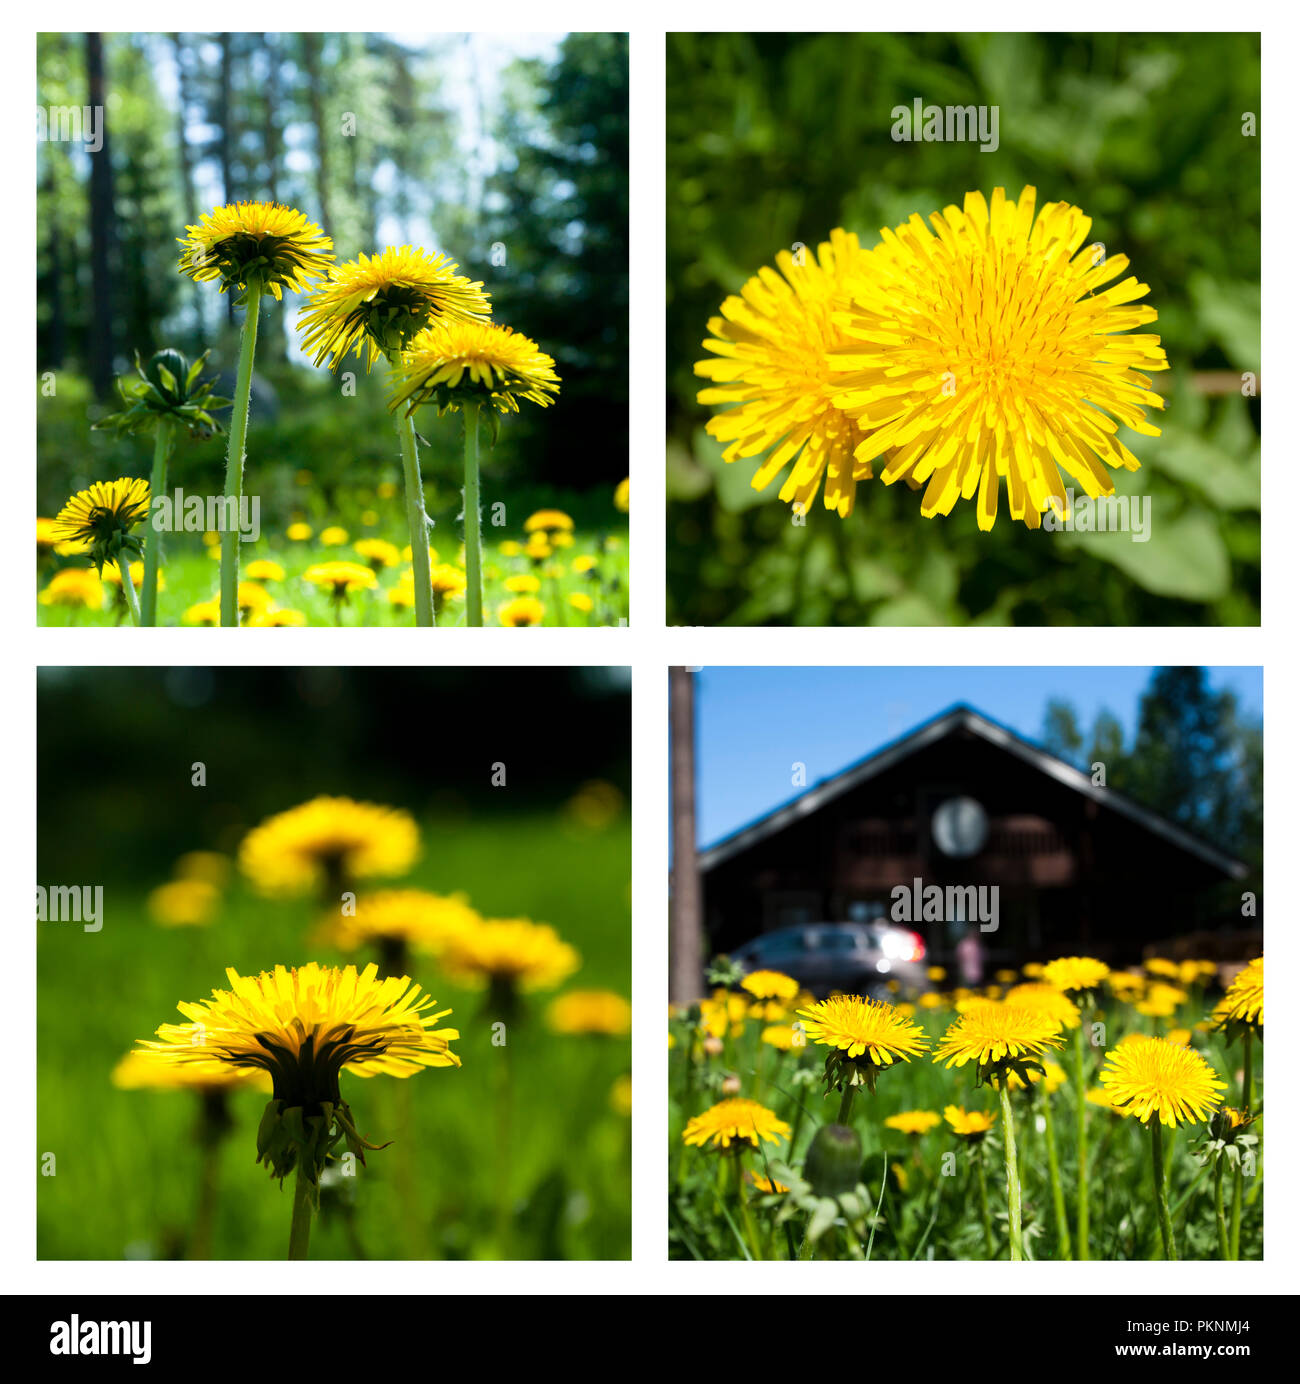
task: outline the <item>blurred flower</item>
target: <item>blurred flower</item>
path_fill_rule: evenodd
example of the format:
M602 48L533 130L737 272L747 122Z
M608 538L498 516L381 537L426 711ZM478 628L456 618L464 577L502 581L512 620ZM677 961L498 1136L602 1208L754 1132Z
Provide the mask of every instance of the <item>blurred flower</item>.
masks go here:
M1263 1026L1263 956L1250 961L1232 981L1225 996L1214 1009L1213 1017L1219 1027L1224 1028L1234 1025L1260 1031Z
M305 580L321 589L337 603L344 602L353 592L372 589L378 585L374 570L360 564L342 561L335 561L311 566L302 574Z
M783 1052L791 1051L796 1047L806 1047L806 1035L801 1023L779 1023L764 1027L760 1035L760 1041Z
M1180 1121L1203 1120L1221 1101L1216 1092L1227 1088L1206 1061L1193 1050L1156 1038L1136 1034L1132 1040L1109 1051L1099 1079L1114 1105L1145 1123L1154 1113L1165 1126L1174 1127Z
M1093 991L1105 981L1110 973L1106 964L1093 958L1076 956L1059 958L1044 965L1043 978L1047 983L1064 992Z
M1004 1002L1010 1006L1039 1010L1052 1016L1066 1029L1076 1029L1081 1023L1080 1011L1068 995L1054 986L1044 983L1028 983L1014 986L1007 991Z
M487 920L476 927L463 930L448 938L441 959L442 971L454 982L467 985L486 985L500 982L523 991L554 988L580 967L581 960L576 950L561 939L554 928L524 919Z
M360 540L354 544L354 551L365 560L372 569L377 572L383 569L396 566L399 562L399 551L395 545L380 539L372 538Z
M162 926L202 926L211 922L220 899L220 892L212 883L198 879L177 879L164 884L151 891L146 900L146 906L153 920Z
M790 1126L766 1107L751 1099L733 1098L719 1103L688 1121L682 1136L686 1145L702 1147L712 1145L715 1149L728 1150L734 1143L738 1148L747 1143L758 1149L762 1141L776 1143L790 1133Z
M283 581L285 574L283 567L274 561L266 559L259 559L249 563L244 570L244 575L247 580L256 582Z
M582 613L591 613L594 608L594 603L591 597L585 593L579 592L569 593L567 599L570 606Z
M213 851L190 851L178 858L173 868L173 874L177 879L202 881L221 889L229 880L232 862L225 854Z
M325 885L336 893L354 880L401 875L412 866L419 854L419 833L413 818L404 811L348 798L321 796L267 819L244 838L239 851L239 867L260 892L270 895L303 895Z
M1136 1004L1137 1011L1145 1016L1169 1018L1175 1014L1178 1008L1187 998L1186 992L1180 988L1160 982L1155 982L1148 987L1144 995Z
M67 568L54 574L49 583L39 594L38 601L44 605L64 605L99 610L103 603L103 588L100 577L91 568Z
M242 581L238 584L236 600L242 623L268 608L272 602L272 597L258 581Z
M529 596L521 596L501 606L499 610L500 624L509 627L524 627L540 625L544 617L545 609L540 600Z
M181 1064L161 1058L155 1053L135 1049L129 1052L116 1064L111 1075L112 1084L122 1090L155 1089L180 1089L202 1092L206 1090L253 1086L270 1092L272 1083L268 1072L260 1069L233 1066L217 1058L202 1058Z
M702 344L711 357L695 364L695 374L713 383L696 396L702 405L732 405L709 419L705 431L725 445L724 462L767 454L752 480L754 490L765 489L788 463L795 462L779 494L806 514L826 476L824 504L846 518L852 511L857 482L872 477L870 462L853 459L864 433L835 403L843 382L831 371L832 351L848 340L837 316L850 306L844 290L861 254L857 236L836 228L815 254L801 247L797 257L784 249L776 257L780 275L767 266L746 282L738 296L729 296L708 324L709 337Z
M752 1170L748 1170L746 1176L754 1188L761 1193L768 1195L785 1194L789 1192L789 1187L779 1181L762 1176Z
M769 999L792 1000L799 994L799 983L791 977L774 970L755 970L745 975L740 983L743 988L758 999Z
M624 796L616 786L603 780L590 780L583 783L565 805L566 815L583 827L592 830L603 830L619 818L623 812L625 801Z
M197 603L187 608L182 617L182 622L187 625L200 626L220 626L220 609L219 602L215 599Z
M327 360L334 370L349 351L367 359L367 369L379 358L404 349L422 328L441 320L473 319L486 316L491 310L481 282L472 282L455 272L458 266L444 255L409 246L388 247L375 256L359 255L356 260L332 267L328 279L315 289L299 317L298 328L303 333L302 347L318 367Z
M945 1107L944 1118L954 1133L968 1140L979 1141L993 1128L996 1118L994 1114L982 1111L968 1111L961 1107L950 1104Z
M629 478L624 478L615 489L613 503L616 509L625 513L629 512L630 505L629 494Z
M229 289L256 286L259 291L269 290L278 302L284 287L302 293L324 274L333 259L331 241L318 226L308 222L301 212L278 204L245 202L217 207L210 214L201 216L199 225L186 227L189 236L181 241L180 271L198 282L218 280L223 294Z
M540 588L541 583L536 576L529 574L520 574L507 577L503 585L508 591L518 594L529 594L536 593Z
M624 1036L631 1030L631 1006L625 998L615 992L602 990L575 990L558 997L549 1004L547 1011L547 1022L555 1032L568 1035L595 1034L609 1036Z
M349 536L347 530L339 526L329 526L322 530L319 536L320 543L324 546L341 546L347 543Z
M269 607L254 612L247 622L247 627L302 627L307 623L305 614L297 609L278 607Z
M592 554L583 554L575 557L572 563L572 569L575 574L584 574L594 570L598 559Z
M1052 501L1067 512L1061 469L1090 497L1115 493L1107 468L1138 469L1139 461L1116 437L1118 423L1146 436L1160 435L1143 411L1165 407L1145 374L1169 368L1158 335L1123 335L1157 318L1155 308L1132 305L1150 291L1133 276L1103 290L1129 266L1128 257L1083 246L1092 222L1080 209L1063 202L1044 204L1035 221L1036 188L1026 186L1016 203L995 187L990 204L979 191L966 194L963 207L932 213L933 234L916 214L857 262L860 272L849 287L853 305L836 320L848 340L827 347L835 404L862 432L853 456L860 467L888 454L881 482L927 483L920 510L925 517L949 513L958 499L978 498L977 522L986 531L995 523L1001 478L1006 477L1010 514L1035 530Z
M38 516L36 520L36 542L38 554L50 551L55 547L60 537L60 532L56 519Z
M616 1079L611 1089L609 1098L611 1107L615 1113L625 1118L631 1116L633 1107L632 1102L632 1079L630 1074L623 1074Z
M528 534L541 533L549 536L564 531L572 531L574 526L572 518L562 511L554 509L545 509L534 512L525 522L524 531Z
M348 952L368 943L383 940L399 941L419 952L438 954L448 938L462 930L480 925L482 919L463 892L447 896L416 889L392 889L360 894L350 915L332 914L321 924L320 940Z
M923 1135L929 1132L941 1122L941 1116L933 1111L923 1110L908 1110L889 1116L884 1121L885 1127L907 1134L916 1135Z
M301 542L309 540L313 534L312 526L303 522L296 522L289 525L286 531L286 536L290 541Z

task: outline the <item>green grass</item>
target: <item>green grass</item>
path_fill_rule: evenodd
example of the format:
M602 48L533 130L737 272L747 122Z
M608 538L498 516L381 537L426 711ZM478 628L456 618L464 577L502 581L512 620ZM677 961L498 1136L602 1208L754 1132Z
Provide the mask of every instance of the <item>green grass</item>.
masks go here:
M147 918L143 898L168 872L164 864L149 877L105 886L103 929L91 935L72 924L42 924L38 940L38 1150L55 1175L38 1177L37 1256L56 1259L166 1258L181 1255L192 1223L200 1164L194 1137L197 1104L187 1092L118 1091L108 1079L113 1066L134 1040L177 1018L176 1002L202 998L223 981L227 965L245 972L308 960L339 961L339 956L307 940L319 916L312 904L261 901L233 883L218 921L204 929L160 929ZM494 1174L494 1091L500 1053L482 1016L483 995L446 985L433 966L416 961L413 977L454 1013L446 1022L460 1029L461 1069L432 1069L408 1080L344 1077L344 1092L361 1132L377 1144L401 1137L401 1102L409 1097L414 1135L407 1148L376 1151L351 1185L352 1223L367 1258L494 1257L499 1186ZM524 1015L508 1032L515 1101L508 1184L511 1257L626 1258L630 1252L630 1122L611 1107L610 1088L630 1067L629 1040L555 1036L542 1021L548 994L528 998ZM502 815L491 819L425 821L426 861L403 883L441 891L464 890L487 916L528 916L551 924L582 953L583 966L566 986L630 991L629 826L625 818L600 831L580 827L561 814ZM292 1187L280 1188L255 1161L254 1134L266 1096L247 1090L234 1097L235 1126L222 1148L213 1258L281 1259L287 1249ZM327 1192L312 1236L312 1258L355 1258L344 1202ZM398 1192L398 1172L408 1154L414 1171L414 1205Z
M851 1121L864 1142L861 1175L873 1208L883 1193L870 1257L888 1260L986 1258L972 1156L983 1157L997 1258L1007 1259L1006 1189L1000 1121L974 1153L942 1123L920 1139L884 1128L884 1118L904 1110L923 1109L941 1114L948 1103L997 1114L997 1092L975 1087L971 1067L948 1069L927 1057L881 1071L875 1096L857 1092ZM688 1119L722 1098L721 1083L727 1071L740 1075L741 1094L764 1103L795 1129L796 1145L767 1144L765 1157L799 1169L818 1127L836 1121L840 1094L825 1095L821 1078L826 1050L813 1044L783 1055L758 1043L761 1025L751 1019L722 1055L709 1059L698 1052L688 1077L689 1022L675 1021L670 1066L670 1255L675 1258L730 1259L745 1257L721 1206L739 1223L715 1153L684 1146L681 1134ZM1137 1121L1087 1105L1091 1258L1097 1261L1162 1258L1150 1172L1149 1134ZM1181 1259L1218 1258L1211 1190L1213 1176L1192 1157L1191 1147L1205 1135L1203 1123L1166 1132L1169 1199ZM1022 1188L1026 1258L1047 1260L1059 1257L1043 1132L1022 1091L1013 1095ZM1076 1173L1075 1098L1071 1079L1051 1096L1051 1107L1069 1226L1074 1234ZM1240 1105L1240 1047L1233 1047L1231 1061L1219 1035L1194 1034L1194 1045L1228 1084L1224 1103ZM766 1258L794 1257L775 1215L781 1200L752 1195ZM1240 1241L1242 1259L1261 1257L1263 1197L1250 1179ZM1103 1005L1108 1044L1132 1030L1152 1033L1152 1022L1117 1002ZM941 1009L915 1015L934 1045L954 1015ZM821 1242L820 1257L847 1258L841 1231L831 1230ZM1175 1022L1189 1028L1207 1012L1188 1003ZM1055 1060L1072 1076L1072 1037ZM1104 1051L1089 1058L1088 1084L1095 1087ZM762 1176L765 1167L757 1154L747 1152L744 1165ZM790 1223L796 1247L808 1217L798 1214ZM1255 1109L1260 1109L1259 1049L1256 1044Z

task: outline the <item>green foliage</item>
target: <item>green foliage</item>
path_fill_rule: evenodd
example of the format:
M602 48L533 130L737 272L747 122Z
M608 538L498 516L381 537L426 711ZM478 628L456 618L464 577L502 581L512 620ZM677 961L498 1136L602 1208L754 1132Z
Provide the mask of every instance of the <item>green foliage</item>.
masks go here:
M1243 133L1243 116L1260 111L1259 38L1249 34L909 34L673 34L668 39L668 619L688 624L1258 624L1259 617L1260 403L1212 376L1259 370L1260 185L1258 137ZM879 228L959 202L967 191L1003 185L1014 196L1026 182L1038 186L1039 201L1072 200L1093 218L1092 234L1111 251L1128 254L1156 309L1172 373L1157 381L1168 401L1160 439L1120 435L1142 462L1141 471L1114 476L1118 494L1151 496L1150 540L1135 543L1125 534L1027 532L1004 513L991 534L978 532L972 504L927 521L904 484L861 486L850 520L832 523L819 509L799 526L772 486L760 495L749 487L755 460L726 465L702 426L709 412L694 401L701 382L692 374L709 315L780 248L816 244L841 225L873 244ZM919 96L928 104L999 105L999 149L988 154L969 143L894 142L889 111Z

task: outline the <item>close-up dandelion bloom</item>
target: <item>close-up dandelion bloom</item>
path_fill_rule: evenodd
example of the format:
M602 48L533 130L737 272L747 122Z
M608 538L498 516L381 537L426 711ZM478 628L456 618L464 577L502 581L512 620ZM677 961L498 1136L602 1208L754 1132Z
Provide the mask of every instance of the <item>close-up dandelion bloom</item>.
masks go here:
M85 544L100 569L106 561L116 561L120 550L139 555L141 548L140 540L131 532L148 516L150 504L149 482L141 478L124 477L113 481L95 483L70 497L56 517L54 535L64 541Z
M1051 502L1068 515L1065 476L1091 498L1115 493L1108 467L1136 471L1140 462L1116 436L1120 424L1148 437L1160 435L1145 413L1165 407L1146 374L1168 368L1158 335L1131 333L1156 319L1156 309L1137 303L1149 288L1125 273L1128 257L1085 244L1092 222L1080 209L1063 202L1046 203L1036 213L1037 189L1026 186L1016 202L996 187L989 202L977 191L929 218L932 232L916 213L858 261L859 272L847 289L853 305L836 318L849 342L829 348L830 368L840 387L833 400L865 433L853 453L859 466L885 457L880 480L926 486L920 510L927 517L949 513L958 499L978 498L978 526L993 528L1004 478L1011 516L1036 529Z
M824 504L846 518L852 512L857 483L872 476L870 464L854 457L866 434L834 401L843 388L842 377L831 372L832 351L849 340L836 315L847 307L846 286L856 271L861 253L857 236L837 229L813 254L805 248L794 255L784 249L775 256L778 271L766 266L723 302L703 344L711 356L695 364L695 373L712 383L697 394L699 403L725 406L706 423L708 434L725 444L724 461L764 456L751 484L755 490L767 488L786 464L795 461L779 495L806 513L824 483Z
M1039 1065L1048 1052L1061 1046L1061 1020L1043 1009L1015 1007L991 1001L967 1010L950 1026L936 1046L933 1060L951 1068L975 1061L983 1071L1003 1066L1011 1068L1028 1063Z
M421 405L434 404L440 413L458 408L467 400L474 400L501 412L518 412L520 400L547 407L560 388L554 360L527 336L489 321L458 320L439 322L417 333L403 352L390 407L410 413Z
M790 1134L790 1125L776 1116L770 1109L754 1100L737 1097L719 1102L689 1120L681 1136L688 1146L726 1150L748 1146L759 1149L764 1142L776 1144Z
M927 1044L925 1034L919 1026L900 1015L894 1007L884 1002L853 996L835 996L798 1011L808 1036L813 1042L840 1050L853 1059L865 1055L874 1065L883 1067L924 1054Z
M1222 1101L1217 1093L1227 1088L1206 1060L1195 1051L1161 1039L1138 1034L1108 1052L1100 1079L1115 1108L1146 1123L1154 1114L1165 1126L1174 1127L1180 1122L1204 1121Z
M187 227L187 237L181 240L180 271L198 282L218 281L222 292L256 284L280 301L283 288L302 293L324 275L333 260L331 239L299 211L276 203L246 202L221 206L200 217L199 224Z
M484 318L490 314L490 304L481 284L456 273L458 266L445 256L407 245L399 248L388 247L375 256L359 255L357 259L334 266L305 303L298 320L303 349L318 366L327 361L334 370L350 351L367 360L367 369L377 360L406 348L421 329L441 319L458 320Z
M258 891L271 896L303 895L323 886L344 888L352 881L405 874L419 856L419 830L409 814L399 809L340 797L323 796L269 818L245 837L239 851L239 867Z

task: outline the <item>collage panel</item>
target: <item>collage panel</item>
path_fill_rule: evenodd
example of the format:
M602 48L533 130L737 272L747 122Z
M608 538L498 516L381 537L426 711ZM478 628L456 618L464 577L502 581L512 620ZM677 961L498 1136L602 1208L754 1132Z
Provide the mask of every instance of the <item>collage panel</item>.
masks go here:
M628 668L527 669L532 709L555 733L543 738L513 712L514 692L494 669L59 666L40 669L37 693L36 1257L40 1261L349 1261L627 1260L631 1250L630 676ZM474 703L481 715L452 736L428 728L431 707Z
M620 627L628 618L628 41L621 33L40 33L37 38L37 622L53 626Z
M1260 614L1261 36L1257 33L669 33L667 38L667 607L670 626L1259 626Z
M716 667L671 669L673 866L669 1044L669 1257L685 1261L1036 1261L1259 1260L1263 1253L1263 679L1260 667L927 667ZM772 721L771 707L815 700L817 719Z

